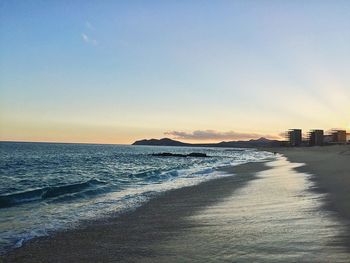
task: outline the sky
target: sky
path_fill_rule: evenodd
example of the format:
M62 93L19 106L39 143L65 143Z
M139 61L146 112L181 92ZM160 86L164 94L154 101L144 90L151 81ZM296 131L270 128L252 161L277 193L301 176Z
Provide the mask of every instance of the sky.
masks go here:
M183 1L140 1L134 0L106 1L31 1L1 0L0 5L0 140L105 143L127 144L139 139L168 137L189 142L210 142L258 138L262 136L270 138L280 138L281 133L290 128L315 129L350 128L350 1L266 1L262 0L226 1Z

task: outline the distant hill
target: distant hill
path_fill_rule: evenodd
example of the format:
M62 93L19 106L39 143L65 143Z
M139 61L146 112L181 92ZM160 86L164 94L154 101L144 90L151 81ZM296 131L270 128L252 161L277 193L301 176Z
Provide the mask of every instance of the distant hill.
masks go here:
M262 138L245 141L224 141L219 143L197 144L185 143L167 138L157 139L151 139L147 140L147 139L136 141L131 145L137 145L160 146L179 146L202 147L216 147L239 148L245 148L268 147L277 147L281 145L281 142L277 140L270 140L262 137Z
M161 139L151 139L147 140L147 139L136 141L131 145L142 145L161 146L192 146L191 144L185 143L167 138L163 138Z

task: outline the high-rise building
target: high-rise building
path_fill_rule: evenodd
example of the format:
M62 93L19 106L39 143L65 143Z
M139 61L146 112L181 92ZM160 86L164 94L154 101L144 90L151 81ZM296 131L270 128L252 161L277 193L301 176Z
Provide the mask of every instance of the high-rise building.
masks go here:
M291 129L287 131L287 139L289 143L290 146L300 146L302 143L302 130L300 129Z
M332 133L332 141L336 143L346 143L347 139L346 141L346 130L333 130Z
M324 142L324 131L322 130L311 130L308 135L308 139L310 147L311 146L322 146Z

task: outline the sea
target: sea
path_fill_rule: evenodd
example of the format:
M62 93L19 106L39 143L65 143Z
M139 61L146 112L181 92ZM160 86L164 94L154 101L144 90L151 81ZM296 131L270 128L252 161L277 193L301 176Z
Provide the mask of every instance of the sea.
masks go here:
M204 181L228 175L218 170L220 167L251 162L258 162L273 158L273 154L252 149L228 148L208 148L118 145L43 143L15 142L0 142L0 255L14 248L22 246L24 242L36 237L49 235L59 230L74 228L85 222L117 215L124 212L134 209L165 191L197 184ZM209 157L158 157L151 154L163 152L182 154L188 154L194 152L205 153Z

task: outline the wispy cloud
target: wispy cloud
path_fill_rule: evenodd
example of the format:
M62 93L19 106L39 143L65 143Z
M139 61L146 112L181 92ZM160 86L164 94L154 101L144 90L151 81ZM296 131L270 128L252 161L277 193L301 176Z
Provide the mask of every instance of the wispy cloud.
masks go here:
M94 30L96 28L88 21L86 21L85 24L86 28L90 30Z
M163 134L170 136L171 136L176 139L199 140L241 140L256 139L262 137L268 138L271 139L279 139L280 137L278 136L265 134L253 133L245 133L232 131L222 132L214 130L196 130L192 132L176 131L172 131L166 132Z
M96 46L98 45L98 41L94 38L89 35L92 34L95 29L95 27L88 21L86 21L85 24L85 29L83 33L81 33L81 37L84 42L91 45ZM86 33L86 31L90 33Z
M94 46L98 45L98 41L97 40L90 37L85 33L81 33L81 36L84 42L88 44L94 45Z

